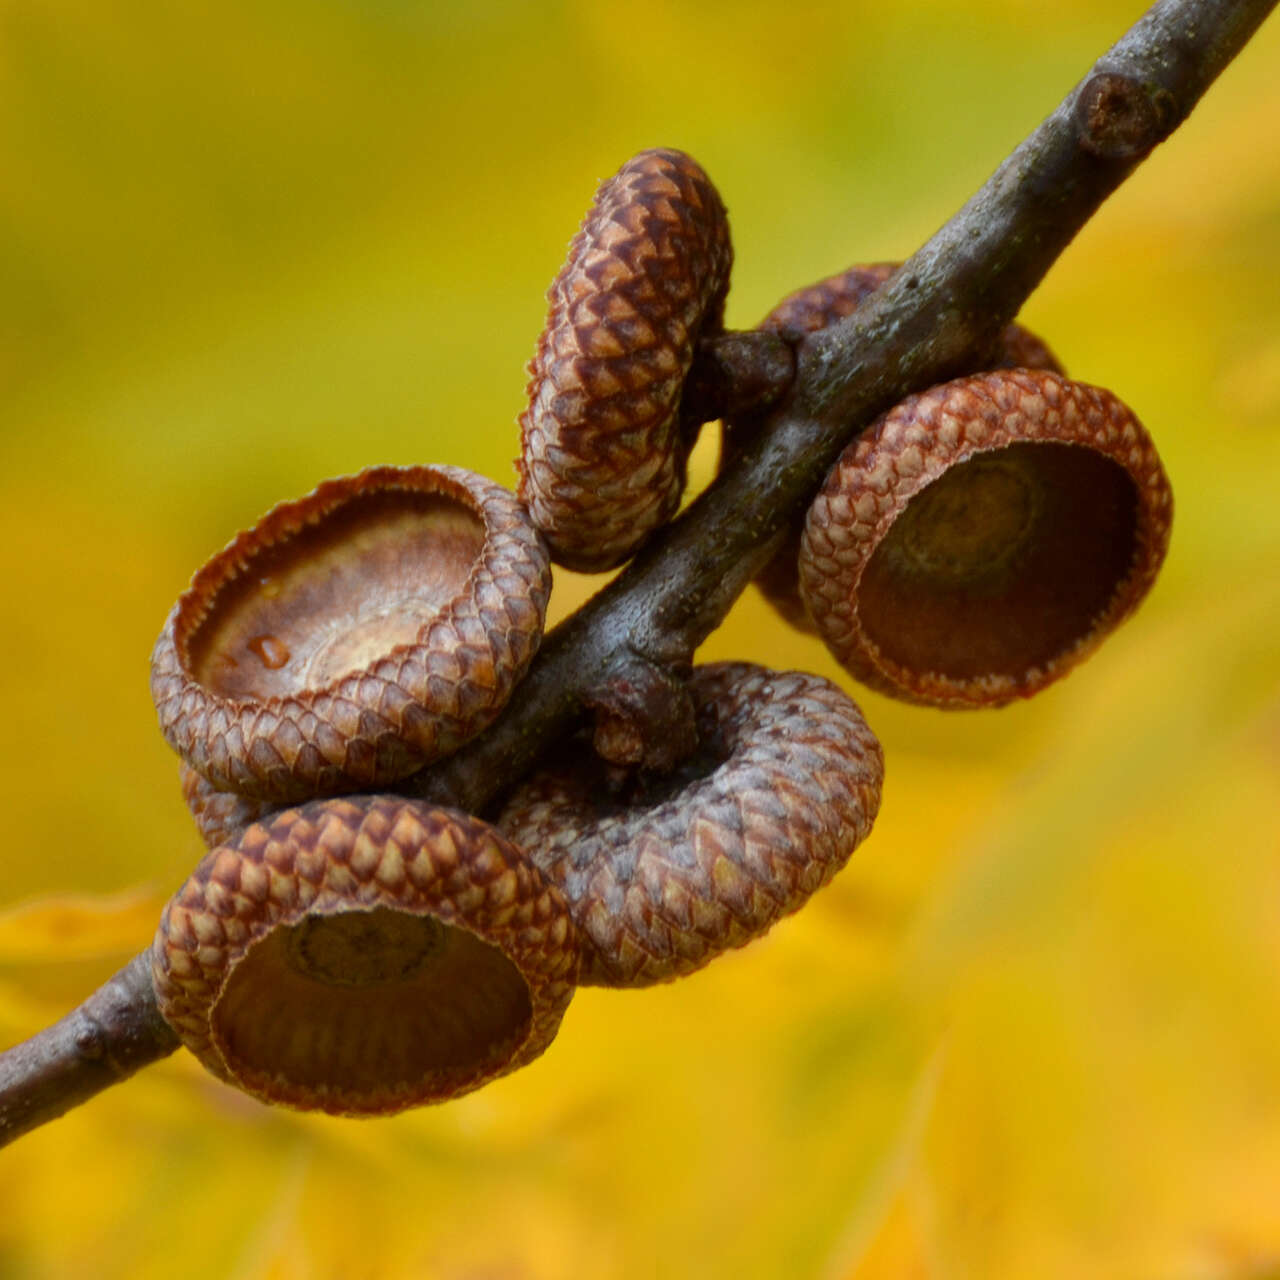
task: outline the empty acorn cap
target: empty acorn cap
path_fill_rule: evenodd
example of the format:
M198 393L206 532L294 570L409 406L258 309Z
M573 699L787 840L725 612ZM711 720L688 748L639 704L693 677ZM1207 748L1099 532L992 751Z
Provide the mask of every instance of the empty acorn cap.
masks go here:
M201 568L171 613L153 653L151 687L164 735L179 754L217 788L280 802L385 785L456 749L493 720L527 667L540 641L551 577L546 548L513 494L488 480L455 467L381 467L324 483L305 498L280 505Z
M252 825L232 844L212 850L165 909L151 953L153 980L161 1013L208 1070L265 1102L348 1115L384 1114L457 1096L531 1061L551 1043L575 987L579 942L563 898L512 843L493 827L466 815L393 796L318 800Z
M630 988L667 981L698 969L729 948L740 947L798 908L839 870L870 830L880 802L884 760L879 744L850 697L821 676L722 662L695 668L688 686L696 709L699 748L670 773L618 775L590 753L568 754L568 762L535 774L513 791L497 822L564 893L584 940L582 983Z
M857 265L788 295L769 312L758 328L793 335L810 335L849 316L902 266L893 261ZM800 593L797 566L803 520L790 528L778 549L755 579L755 586L787 623L801 631L818 635L818 628L808 614ZM1006 326L989 368L1044 368L1060 373L1064 370L1044 340L1017 323ZM734 452L737 440L751 438L753 422L725 423L720 463L722 469Z
M1133 413L1109 392L1044 371L1012 370L968 377L935 387L894 407L845 452L808 513L800 550L800 583L806 606L836 659L860 681L905 700L947 707L995 706L1035 693L1086 657L1141 601L1155 579L1168 545L1173 497L1153 444Z
M726 212L714 185L694 160L678 150L658 149L638 153L600 188L559 274L548 291L550 310L529 369L529 407L521 417L520 493L558 564L592 573L620 565L654 529L675 514L684 485L689 440L680 419L681 394L699 337L720 330L732 256Z

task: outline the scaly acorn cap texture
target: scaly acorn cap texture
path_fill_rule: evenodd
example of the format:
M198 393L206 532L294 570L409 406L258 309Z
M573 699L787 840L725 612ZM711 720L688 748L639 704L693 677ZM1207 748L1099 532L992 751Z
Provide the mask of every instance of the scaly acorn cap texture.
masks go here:
M678 509L693 425L680 422L681 393L699 337L721 331L732 258L727 216L717 191L695 160L677 150L659 149L640 152L601 186L549 294L550 311L529 368L528 407L521 418L520 495L550 545L553 561L575 570L597 572L617 566Z
M250 824L263 818L278 806L275 802L252 799L233 792L219 791L194 769L184 762L180 766L180 782L183 798L208 849L231 842Z
M181 757L219 789L279 803L386 785L451 752L495 719L540 643L551 578L547 550L515 495L489 480L456 467L375 467L352 477L326 481L301 500L282 503L205 565L172 610L153 653L151 687L163 734Z
M667 981L698 969L726 949L743 945L800 906L838 871L869 832L878 809L883 775L882 749L853 702L838 687L815 675L770 670L742 662L695 667L689 687L697 709L698 750L668 775L628 774L620 786L606 764L584 750L566 765L536 774L514 790L497 822L564 893L584 938L582 983L634 988Z
M392 795L317 800L249 826L234 842L211 851L165 909L151 952L153 980L161 1013L208 1071L265 1102L344 1115L378 1115L455 1097L534 1060L552 1041L575 987L580 943L563 897L512 843L494 828L470 816Z
M849 316L902 265L899 261L857 265L790 294L772 309L757 328L797 336L812 334ZM800 594L797 565L803 519L797 520L778 550L756 577L755 585L784 620L800 631L818 635L818 629L808 614ZM1006 326L990 368L1041 368L1063 373L1063 368L1044 340L1017 323ZM749 438L755 423L726 423L722 435L721 468L733 454L735 438Z
M1138 605L1154 581L1167 549L1172 515L1172 492L1152 441L1134 414L1111 393L1046 371L1016 369L971 376L934 387L895 406L845 451L807 514L799 562L802 597L832 654L857 680L904 700L944 707L990 707L1032 695L1082 661Z

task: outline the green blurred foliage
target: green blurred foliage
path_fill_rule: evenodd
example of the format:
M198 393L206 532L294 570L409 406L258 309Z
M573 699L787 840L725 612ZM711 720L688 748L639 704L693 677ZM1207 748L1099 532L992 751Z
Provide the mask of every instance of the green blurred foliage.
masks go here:
M1084 668L1031 703L986 715L933 713L858 694L887 751L888 783L878 830L831 887L767 938L685 982L642 993L581 992L546 1058L471 1097L385 1122L347 1122L269 1111L214 1082L182 1053L0 1154L0 1277L539 1280L543 1277L1265 1277L1280 1264L1280 505L1280 151L1280 29L1274 18L1175 137L1155 153L1067 252L1025 311L1077 376L1115 388L1153 429L1178 493L1173 552L1145 609ZM548 283L598 181L641 146L681 145L705 164L729 204L738 256L728 322L751 325L785 292L855 261L906 255L945 218L1138 14L1141 1L904 0L900 3L413 3L409 0L0 0L0 706L0 790L10 834L0 871L0 1044L51 1022L147 941L159 907L200 855L146 692L147 656L169 605L204 558L274 502L372 462L451 461L512 483L516 417ZM750 592L704 653L838 674L816 642L787 632ZM552 608L561 617L595 584L562 574ZM692 467L701 484L714 466L709 442Z

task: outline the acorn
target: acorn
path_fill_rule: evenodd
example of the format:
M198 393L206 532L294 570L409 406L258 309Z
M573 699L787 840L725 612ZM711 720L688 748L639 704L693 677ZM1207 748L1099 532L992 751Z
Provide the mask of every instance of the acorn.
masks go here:
M378 1115L458 1096L533 1060L551 1044L575 987L580 942L563 898L512 842L488 824L463 814L390 795L316 800L249 826L237 839L210 852L165 909L150 957L159 1011L208 1071L265 1102L344 1115Z
M153 653L151 687L164 737L214 788L276 803L386 785L451 752L494 720L538 648L551 582L546 548L514 495L484 478L454 467L375 467L352 477L326 481L305 498L279 505L205 565L172 610Z
M855 704L835 685L817 676L722 662L695 668L688 685L696 711L698 749L667 774L617 770L584 749L515 788L496 821L563 892L584 940L581 983L632 988L667 981L699 969L726 949L743 945L798 908L839 870L869 832L880 803L883 753Z
M857 265L790 294L772 309L757 328L790 336L793 340L821 330L853 314L902 264L893 261ZM803 517L795 521L778 549L754 579L757 589L788 624L800 631L819 634L800 596L797 565ZM1017 323L1008 325L1001 335L998 350L988 367L992 369L1026 367L1064 372L1057 358L1041 338ZM759 418L725 422L719 464L721 469L759 427Z
M714 185L694 160L678 150L641 151L601 186L548 296L551 309L529 368L528 407L522 416L519 493L548 542L554 562L578 571L599 572L620 564L677 509L685 481L686 460L696 423L681 422L681 394L699 338L721 331L732 256L726 212Z
M1134 413L1109 392L1042 370L1016 369L961 378L908 398L888 412L843 454L806 516L799 561L800 587L806 607L833 655L856 679L903 700L943 707L991 707L1032 695L1082 661L1137 607L1154 581L1169 544L1172 492L1152 441Z

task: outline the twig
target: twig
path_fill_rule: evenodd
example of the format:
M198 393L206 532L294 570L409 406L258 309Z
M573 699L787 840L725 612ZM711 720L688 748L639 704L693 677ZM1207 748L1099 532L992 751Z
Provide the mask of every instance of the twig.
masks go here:
M455 755L409 780L399 790L479 813L578 720L585 702L642 661L667 669L684 667L768 557L776 539L813 494L840 451L875 415L909 393L978 365L1062 250L1146 154L1173 131L1273 8L1277 0L1161 0L1101 59L1055 111L1018 147L971 200L869 300L845 321L808 337L798 349L796 381L759 436L686 513L658 534L616 580L547 636L536 661L498 723ZM137 959L66 1018L0 1057L0 1145L50 1119L176 1047L177 1041L157 1014L143 957Z
M179 1047L178 1037L157 1011L151 982L149 953L143 952L60 1021L0 1056L0 1146L47 1122Z
M811 335L800 347L793 389L750 446L682 516L659 532L619 577L551 633L503 716L487 733L408 783L410 792L480 813L497 793L528 770L542 751L572 724L584 699L637 654L658 665L685 665L768 557L773 539L805 507L842 449L873 417L908 394L977 366L1068 243L1149 151L1172 132L1273 8L1276 0L1164 0L1152 7L944 227L847 320Z

